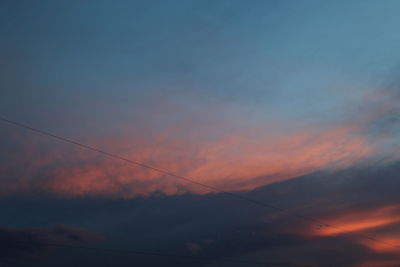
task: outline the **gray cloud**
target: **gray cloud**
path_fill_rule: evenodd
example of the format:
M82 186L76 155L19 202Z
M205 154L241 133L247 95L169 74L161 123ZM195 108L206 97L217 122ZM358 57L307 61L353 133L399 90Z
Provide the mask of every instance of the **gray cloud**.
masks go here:
M53 227L0 227L0 262L13 265L24 264L29 264L33 265L43 260L43 257L48 256L50 252L55 250L58 247L50 245L76 245L94 242L102 240L103 238L100 234L80 228L63 225L57 225Z

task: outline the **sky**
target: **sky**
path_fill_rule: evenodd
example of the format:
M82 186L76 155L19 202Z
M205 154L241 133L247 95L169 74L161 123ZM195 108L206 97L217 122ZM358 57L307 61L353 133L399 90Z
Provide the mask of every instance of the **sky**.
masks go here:
M0 177L0 266L190 266L281 266L400 266L400 200L398 196L400 166L399 141L400 91L399 87L400 37L398 33L400 1L354 0L326 1L264 0L76 1L7 1L0 3ZM156 171L7 123L3 118L164 171ZM180 179L165 172L186 178Z

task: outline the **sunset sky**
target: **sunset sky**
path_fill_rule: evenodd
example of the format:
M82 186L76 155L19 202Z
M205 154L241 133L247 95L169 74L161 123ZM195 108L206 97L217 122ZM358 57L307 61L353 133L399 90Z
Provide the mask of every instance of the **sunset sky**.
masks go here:
M8 0L0 2L0 266L99 266L223 266L332 266L381 267L400 266L400 52L400 0L354 0L327 1L307 0L155 0L149 1ZM20 127L10 122L23 125L151 167L147 168Z

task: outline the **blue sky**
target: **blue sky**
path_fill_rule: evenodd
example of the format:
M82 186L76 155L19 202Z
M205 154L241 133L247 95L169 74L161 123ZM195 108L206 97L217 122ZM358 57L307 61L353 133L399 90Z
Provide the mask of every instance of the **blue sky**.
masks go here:
M155 110L155 99L165 97L189 110L200 101L205 105L227 105L233 109L256 112L258 123L264 123L266 119L293 120L320 116L330 118L344 115L349 106L369 91L386 85L396 71L398 59L395 53L400 45L400 38L396 33L398 1L387 1L382 5L376 1L349 1L322 4L318 1L254 1L247 3L240 1L173 1L152 3L129 1L99 1L95 4L77 2L61 2L41 1L34 3L22 1L10 4L3 9L2 22L3 41L1 47L2 54L13 63L18 79L8 82L4 91L6 111L13 114L13 107L21 101L31 111L26 113L39 112L42 118L48 113L59 112L59 117L81 116L87 120L96 120L96 114L110 114L109 120L125 122L121 117L132 115L132 110ZM29 100L21 99L19 93L22 89L24 80L29 80Z

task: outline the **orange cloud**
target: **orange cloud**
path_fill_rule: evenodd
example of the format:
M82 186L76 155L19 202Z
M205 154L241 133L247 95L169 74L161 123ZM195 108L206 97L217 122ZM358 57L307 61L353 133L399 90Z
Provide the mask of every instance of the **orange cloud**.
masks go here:
M347 167L373 154L374 150L363 136L353 135L353 127L339 127L330 129L311 129L298 132L260 131L256 134L244 133L233 133L218 137L200 140L186 136L181 137L173 132L162 134L156 138L149 138L136 134L130 138L110 138L91 143L102 144L100 148L143 163L181 175L193 180L228 190L247 190L309 173L321 169ZM156 192L162 192L168 195L187 192L204 193L208 191L178 179L169 177L155 171L132 165L77 148L71 148L51 153L39 153L41 145L31 145L21 160L26 164L17 181L10 182L7 187L3 180L3 191L10 192L33 187L39 189L59 194L76 196L89 194L128 197L150 194Z
M380 234L378 238L376 239L379 239L379 242L374 241L370 240L365 240L361 242L363 245L374 251L379 252L390 252L399 253L400 251L400 232L394 233L393 232L389 234Z
M317 236L336 236L345 235L353 239L358 243L376 252L400 252L400 229L390 228L400 223L400 205L389 205L381 207L359 210L355 210L351 209L339 214L322 218L320 220L328 223L333 226L324 226L317 229L314 225L310 225L309 229L305 231L306 235ZM372 239L365 238L368 237L372 237Z
M400 221L400 206L395 205L393 206L389 206L381 207L377 209L373 210L349 211L336 217L325 219L331 224L337 227L324 227L320 229L317 233L318 235L329 236L361 231L373 229L386 226Z

